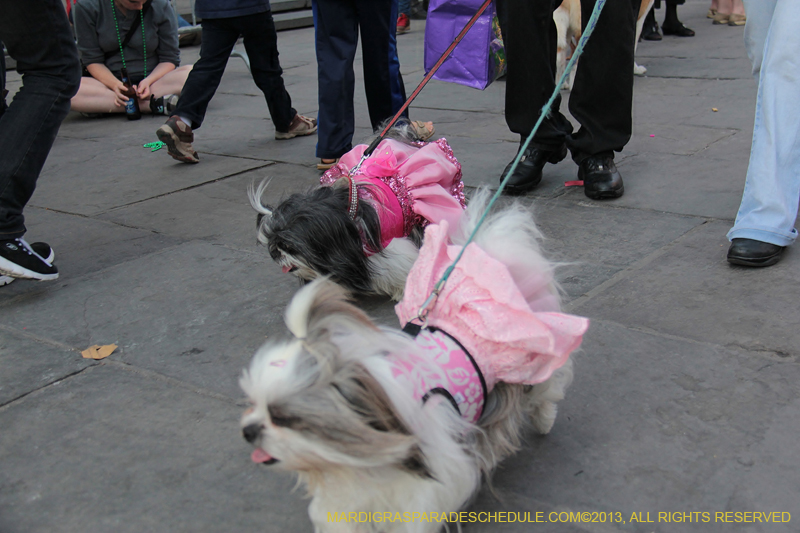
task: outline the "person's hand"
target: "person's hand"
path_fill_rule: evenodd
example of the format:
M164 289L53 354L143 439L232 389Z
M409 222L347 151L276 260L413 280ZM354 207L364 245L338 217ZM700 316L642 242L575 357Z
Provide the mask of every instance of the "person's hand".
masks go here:
M126 88L124 84L120 81L112 87L115 97L115 105L118 107L124 107L127 103L129 99L125 94Z
M150 83L147 79L143 79L135 88L137 94L140 99L146 99L150 97L151 93L150 87Z

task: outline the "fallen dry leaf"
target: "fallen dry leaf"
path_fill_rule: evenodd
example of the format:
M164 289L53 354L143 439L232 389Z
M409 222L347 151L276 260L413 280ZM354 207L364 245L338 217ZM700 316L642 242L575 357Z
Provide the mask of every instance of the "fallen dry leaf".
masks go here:
M116 349L118 345L111 344L113 345L106 345L102 346L98 345L94 345L81 352L84 359L85 358L97 360L103 359L107 357L113 353Z

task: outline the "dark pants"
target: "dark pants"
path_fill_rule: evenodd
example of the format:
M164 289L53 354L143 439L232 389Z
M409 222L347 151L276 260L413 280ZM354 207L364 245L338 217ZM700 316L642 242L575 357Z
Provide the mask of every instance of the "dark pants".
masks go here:
M207 108L219 85L232 50L241 35L244 39L245 51L249 57L251 74L255 83L264 94L276 131L287 132L296 113L291 104L291 98L284 86L277 45L277 35L271 12L267 12L231 18L202 20L202 36L200 58L195 64L183 88L178 105L172 114L191 119L193 129L199 128L202 124Z
M621 151L630 138L632 129L632 112L635 24L640 0L608 0L579 61L569 103L569 111L582 127L574 134L571 123L559 112L560 96L556 101L551 115L544 120L532 142L539 149L555 149L566 143L577 163L591 155L613 155L613 151ZM501 21L508 67L507 71L505 117L510 130L527 138L555 87L557 35L552 13L560 3L553 0L499 0L497 4ZM584 29L596 2L590 0L582 0L582 18Z
M313 0L312 5L314 13L319 95L317 156L326 159L339 157L352 149L352 140L355 129L354 104L355 77L353 67L360 29L362 48L365 89L371 125L374 130L398 111L407 98L400 73L396 46L397 0Z
M0 240L22 237L25 232L23 210L35 190L36 183L63 120L69 111L71 97L76 94L80 83L80 70L77 50L61 0L0 0L0 41L4 42L11 57L17 61L17 69L22 75L23 85L10 104L6 106L5 98L0 99ZM0 66L0 97L5 92L6 68L3 60Z

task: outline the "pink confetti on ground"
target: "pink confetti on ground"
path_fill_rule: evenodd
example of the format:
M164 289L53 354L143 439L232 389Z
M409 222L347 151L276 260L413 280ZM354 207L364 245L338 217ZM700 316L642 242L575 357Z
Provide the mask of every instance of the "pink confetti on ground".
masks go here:
M651 139L652 138L656 136L653 134L650 135Z

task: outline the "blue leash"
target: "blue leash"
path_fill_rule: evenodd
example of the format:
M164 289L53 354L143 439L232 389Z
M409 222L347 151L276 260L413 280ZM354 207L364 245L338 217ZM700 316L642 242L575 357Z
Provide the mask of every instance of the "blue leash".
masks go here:
M525 152L539 128L545 117L549 115L552 107L567 77L573 68L595 28L606 0L597 0L592 13L580 40L572 57L568 63L550 98L543 108L542 112L533 129L520 149L511 166L496 192L492 197L483 214L453 263L447 268L442 277L435 286L432 292L420 308L417 318L424 323L428 312L432 307L449 277L462 257L467 247L472 241L488 215L496 201L500 196L508 181L516 169L524 152Z

